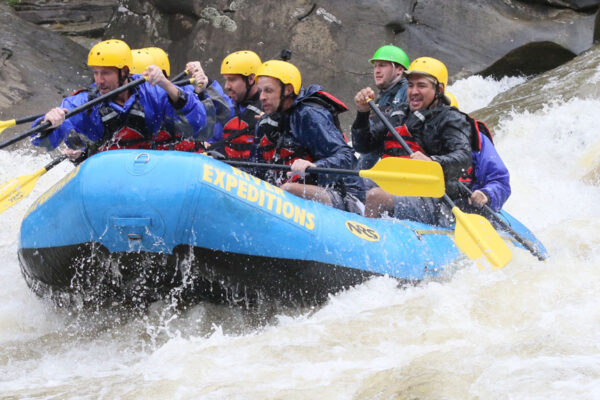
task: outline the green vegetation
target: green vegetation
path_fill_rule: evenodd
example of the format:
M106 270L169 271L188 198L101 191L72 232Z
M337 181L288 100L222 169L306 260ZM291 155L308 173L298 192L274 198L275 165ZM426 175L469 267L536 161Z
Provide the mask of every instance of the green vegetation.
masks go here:
M19 0L6 0L6 2L8 5L13 6L19 3L21 1Z

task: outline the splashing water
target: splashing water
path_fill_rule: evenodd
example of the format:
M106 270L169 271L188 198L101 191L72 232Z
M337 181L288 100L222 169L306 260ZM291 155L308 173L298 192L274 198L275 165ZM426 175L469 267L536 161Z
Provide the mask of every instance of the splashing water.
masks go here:
M495 130L497 147L512 175L513 194L505 208L530 227L546 245L552 258L542 264L524 250L515 249L512 263L500 271L481 271L469 261L445 281L430 281L415 287L400 289L393 279L381 276L333 297L317 309L248 311L205 303L181 311L171 304L155 304L148 310L137 315L114 313L89 317L54 309L30 293L20 275L17 254L19 223L30 203L73 168L65 162L42 177L31 196L1 215L0 254L4 262L0 270L2 288L0 306L0 397L47 399L53 398L296 399L318 398L339 399L522 399L600 399L600 310L596 296L600 282L600 190L592 172L596 169L594 147L598 148L596 116L600 100L591 98L552 103L537 112L510 113L503 117ZM472 77L455 83L451 88L465 111L485 105L494 95L519 82ZM0 151L1 180L34 171L51 159L25 153Z
M468 113L481 108L489 104L496 95L526 81L526 77L503 77L501 80L497 81L490 77L484 78L479 75L475 75L458 81L448 87L448 91L454 94L461 110Z

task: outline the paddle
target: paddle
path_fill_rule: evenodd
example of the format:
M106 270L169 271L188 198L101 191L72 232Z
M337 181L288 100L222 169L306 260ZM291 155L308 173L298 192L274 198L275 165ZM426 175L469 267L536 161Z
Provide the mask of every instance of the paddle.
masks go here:
M39 177L66 159L64 155L55 159L39 170L31 174L20 176L12 179L0 187L0 214L19 202L29 194L33 189Z
M529 251L541 261L547 260L547 256L543 255L537 247L527 239L518 234L518 233L495 212L487 205L482 205L488 215L494 219L498 224L518 242L521 244ZM463 183L459 181L459 184L463 190L467 192L469 196L472 195L472 191Z
M73 109L66 113L65 118L66 119L90 108L96 104L103 102L111 97L137 86L145 82L146 78L142 77L135 80L125 85L121 86L116 89L94 99L84 104ZM51 127L51 123L47 121L35 127L10 139L0 143L0 149L4 148L36 133L41 132Z
M34 115L17 119L6 120L4 121L0 121L0 134L6 129L10 127L24 123L35 121L37 119L44 116L44 114L40 114L38 115ZM195 82L194 78L183 79L181 80L182 77L188 74L188 71L184 71L179 74L172 80L173 84L180 86L189 84L193 84Z
M6 129L13 126L28 122L31 122L43 116L45 114L42 114L38 115L34 115L17 119L8 120L4 121L0 121L0 133L4 131Z
M440 164L423 161L398 158L384 158L369 170L353 170L329 168L310 167L306 169L306 173L358 176L371 179L383 189L392 194L404 196L416 196L441 197L444 193L444 181ZM291 166L287 165L258 163L239 161L223 160L223 162L233 166L286 171L291 171Z
M502 268L511 260L512 254L510 250L488 220L479 215L473 214L466 214L459 209L446 193L443 193L443 199L451 208L456 219L455 236L455 242L458 248L462 250L470 259L480 259L483 255L494 268ZM413 152L386 117L383 114L373 100L368 100L369 105L408 154L413 154Z
M31 192L39 177L67 158L64 155L54 160L44 167L32 174L22 176L12 179L0 187L0 214L15 204L19 202ZM145 82L146 78L140 78L129 83L99 97L72 110L65 115L65 119L89 108L96 104L105 100L115 95ZM49 121L37 127L14 138L0 144L0 148L5 147L23 138L40 131L50 126ZM33 121L41 116L30 116L19 120L4 121L8 123L14 121L18 123ZM194 79L190 78L180 82L176 82L173 84L183 84L194 83ZM185 71L177 76L182 76L186 74Z
M192 86L195 82L195 78L188 78L184 79L175 81L172 81L173 84L179 86L184 86L190 84L192 84ZM201 83L200 85L202 85Z
M185 70L184 70L171 79L172 82L174 82L178 81L184 77L185 76L189 74L189 71Z

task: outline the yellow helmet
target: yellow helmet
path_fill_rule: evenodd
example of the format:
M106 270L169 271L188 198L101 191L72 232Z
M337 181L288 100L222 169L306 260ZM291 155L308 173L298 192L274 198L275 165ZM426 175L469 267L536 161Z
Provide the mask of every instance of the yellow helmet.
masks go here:
M261 66L256 74L257 79L260 76L266 76L278 79L284 84L291 84L296 95L299 93L302 84L300 70L292 64L288 62L279 60L269 60L261 65Z
M413 61L410 65L407 71L404 73L408 75L413 74L423 75L435 78L437 82L443 84L444 88L446 88L448 80L448 72L446 66L440 61L436 59L429 57L422 57Z
M456 108L459 109L459 106L456 97L451 93L447 91L445 91L444 94L448 101L449 101L450 105L451 106Z
M148 66L154 64L154 59L146 49L133 49L131 51L132 55L132 59L131 72L135 74L143 74L146 70Z
M158 66L165 74L168 78L170 75L170 64L169 59L167 53L163 49L156 47L149 47L144 49L152 56L154 60L152 64Z
M262 63L260 58L256 53L246 50L238 51L230 54L223 59L221 66L221 74L240 74L246 76L257 73Z
M126 66L131 67L132 65L132 56L130 47L123 41L115 39L103 41L93 46L88 55L88 66L100 66L115 67L120 69Z

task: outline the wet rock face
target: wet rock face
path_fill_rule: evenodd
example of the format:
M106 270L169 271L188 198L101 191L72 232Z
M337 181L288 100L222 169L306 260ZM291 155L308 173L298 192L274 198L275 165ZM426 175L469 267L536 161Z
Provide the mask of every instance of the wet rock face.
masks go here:
M12 118L34 114L58 105L63 96L70 94L75 88L88 86L91 77L86 66L87 50L67 38L22 20L16 16L12 8L0 2L0 32L2 39L0 54L0 116Z
M447 65L452 79L475 73L494 75L536 74L558 66L590 47L594 40L595 12L600 1L541 0L537 1L499 0L416 0L327 0L319 2L296 0L283 2L276 0L215 0L211 1L191 0L152 0L148 2L137 0L121 0L120 6L104 37L123 37L134 47L158 45L168 50L174 70L181 70L187 60L201 60L209 76L219 77L220 61L231 52L243 49L255 50L263 60L277 58L284 47L293 50L292 60L301 70L304 84L319 83L349 103L358 89L373 84L371 67L368 60L376 49L383 44L395 44L406 50L411 59L427 55L442 59Z
M80 30L65 32L74 35L82 31L91 38L84 43L88 47L102 38L122 38L134 48L157 46L169 51L173 73L180 72L188 60L200 60L210 76L219 79L221 60L229 53L243 49L255 50L264 60L278 58L282 48L293 50L292 62L301 70L304 84L319 83L352 106L352 99L357 90L373 83L372 68L368 61L378 47L384 44L395 44L406 50L411 59L426 55L442 59L449 68L451 80L474 73L489 75L537 74L562 64L588 48L600 37L600 23L597 17L599 1L583 0L328 0L317 2L306 0L281 1L277 0L98 0L40 0L18 6L18 14L38 23L52 22L67 26L83 24ZM1 67L7 84L1 91L0 109L16 103L34 93L65 93L84 82L86 52L67 40L58 40L30 24L21 25L6 5L2 5L6 47L14 53ZM347 125L353 116L342 114L342 121ZM33 68L27 72L22 68L25 64ZM23 61L25 51L30 57Z
M596 0L522 0L523 2L528 3L533 3L549 5L555 7L559 7L570 8L576 10L588 10L596 8L600 5L600 1Z
M81 23L85 22L90 23L107 23L112 16L118 3L114 0L71 0L67 3L63 1L38 1L20 2L15 4L14 8L18 16L26 20L37 24L48 23Z

